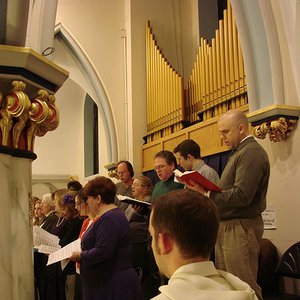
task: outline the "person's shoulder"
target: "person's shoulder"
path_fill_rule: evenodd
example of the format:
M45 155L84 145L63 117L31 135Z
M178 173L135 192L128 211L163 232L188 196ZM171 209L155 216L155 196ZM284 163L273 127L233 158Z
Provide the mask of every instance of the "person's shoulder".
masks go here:
M116 207L108 211L101 216L100 219L101 221L101 218L104 222L105 220L110 222L117 223L128 222L123 211L120 208Z
M244 147L241 148L239 152L238 150L238 154L244 156L249 156L257 159L261 156L263 160L268 160L268 155L266 151L263 147L264 146L260 145L253 137L246 139L247 143L245 143Z

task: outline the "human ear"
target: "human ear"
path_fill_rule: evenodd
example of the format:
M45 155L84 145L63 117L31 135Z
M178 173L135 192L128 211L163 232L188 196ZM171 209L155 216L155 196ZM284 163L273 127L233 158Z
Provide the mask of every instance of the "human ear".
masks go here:
M191 154L188 154L187 156L187 160L191 160L193 158Z
M174 241L172 237L169 234L165 233L160 233L158 238L158 242L161 250L161 253L162 255L167 254L172 251L174 243Z

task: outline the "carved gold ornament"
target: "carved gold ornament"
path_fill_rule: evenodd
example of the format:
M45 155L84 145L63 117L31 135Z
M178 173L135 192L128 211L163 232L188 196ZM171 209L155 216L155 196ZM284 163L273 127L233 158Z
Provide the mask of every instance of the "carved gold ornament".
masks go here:
M290 136L292 130L295 128L297 121L296 119L289 119L282 117L279 118L275 120L263 122L262 124L255 126L253 132L254 136L260 139L264 139L265 138L268 133L269 135L269 139L274 142L279 142L284 140L288 137Z
M55 105L55 97L44 90L39 90L34 98L30 100L26 92L26 84L21 81L13 81L12 84L13 89L3 96L3 93L0 94L0 119L1 141L1 145L20 149L24 150L33 151L34 139L36 135L41 136L52 130L56 129L59 123L59 116L58 111Z

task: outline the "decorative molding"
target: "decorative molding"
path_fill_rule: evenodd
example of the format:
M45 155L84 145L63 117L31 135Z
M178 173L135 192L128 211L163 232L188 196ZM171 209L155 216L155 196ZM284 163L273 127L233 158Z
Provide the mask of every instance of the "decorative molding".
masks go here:
M259 110L258 110L248 114L248 119L251 124L254 128L253 133L256 138L264 139L268 133L269 135L269 139L274 142L278 142L283 141L289 137L294 128L295 128L300 115L300 107L296 106L280 105L275 104Z
M6 153L9 148L22 150L28 152L33 152L34 142L35 136L43 136L49 131L55 130L59 124L59 114L55 104L55 97L44 90L38 90L36 97L30 99L26 92L26 84L22 81L13 81L11 90L7 92L4 91L0 93L0 147L1 145L0 151ZM11 155L18 154L18 157L20 153L15 151L9 151ZM29 155L24 153L25 157Z
M273 119L280 116L284 116L298 118L300 115L300 106L279 105L274 104L274 105L269 106L259 110L257 110L247 114L249 122L253 125L255 125L269 119Z
M38 53L29 48L4 45L0 45L0 68L1 86L3 86L3 79L9 79L10 82L13 79L26 82L28 86L32 85L39 89L43 88L48 90L48 92L55 93L62 85L69 75L67 71L62 68Z
M49 131L55 130L59 124L59 114L55 104L55 98L54 94L63 84L70 74L67 71L30 48L4 45L0 45L0 152L15 156L35 159L36 155L33 152L35 136L43 136Z
M274 142L279 142L284 140L290 136L292 131L295 127L297 123L297 119L289 119L282 117L279 118L271 121L264 122L261 124L254 127L253 132L254 136L260 139L265 139L266 135L269 134L269 139Z

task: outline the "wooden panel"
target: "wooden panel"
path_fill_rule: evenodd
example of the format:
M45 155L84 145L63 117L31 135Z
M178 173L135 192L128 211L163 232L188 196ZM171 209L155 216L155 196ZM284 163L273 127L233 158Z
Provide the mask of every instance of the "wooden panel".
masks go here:
M149 143L143 146L142 149L142 169L143 173L145 171L152 170L153 168L153 162L155 154L163 149L161 141L157 141L155 142Z
M188 138L188 134L186 133L181 133L179 132L175 134L170 136L170 138L163 141L162 145L164 150L168 150L173 152L173 150L179 143Z
M183 129L179 132L175 132L154 142L149 143L142 146L142 172L148 171L153 169L153 160L156 153L162 150L167 150L172 151L179 143L185 139L190 138L195 140L200 145L201 149L201 153L202 157L207 156L226 151L228 150L227 147L223 146L221 142L220 136L218 131L217 124L219 117L214 117L208 120ZM243 105L245 106L240 107L241 110L246 113L248 112L248 105Z
M222 145L220 137L217 126L217 119L215 118L210 120L212 121L211 122L205 126L195 129L197 130L192 130L189 135L189 138L194 140L200 145L201 151L201 156L203 157L224 151L228 150L227 148Z

